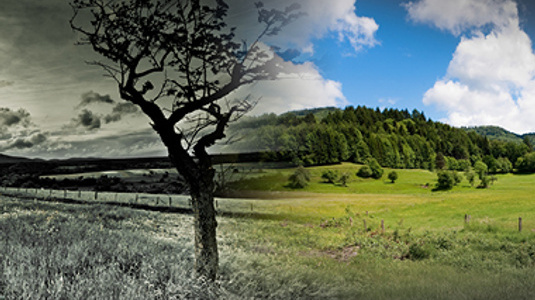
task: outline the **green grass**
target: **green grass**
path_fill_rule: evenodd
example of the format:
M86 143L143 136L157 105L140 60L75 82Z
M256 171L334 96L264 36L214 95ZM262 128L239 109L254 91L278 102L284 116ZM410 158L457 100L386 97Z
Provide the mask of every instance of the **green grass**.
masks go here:
M436 181L435 173L419 170L397 170L399 178L394 185L385 180L359 179L354 176L347 187L323 183L320 176L324 170L333 169L354 174L360 166L351 164L307 168L313 176L309 186L301 190L292 190L284 185L293 170L267 170L264 178L243 180L234 186L245 190L256 189L259 196L274 199L259 201L280 218L276 219L258 219L250 222L243 232L250 232L248 239L260 240L271 246L271 252L282 253L302 263L319 265L322 273L336 278L353 279L361 286L358 295L365 299L529 299L535 297L535 204L533 200L535 175L499 175L496 183L487 189L475 189L465 181L448 191L432 191ZM518 232L518 217L523 217L523 232ZM464 214L472 215L470 223L465 225ZM385 233L381 228L381 220L385 225ZM368 230L364 230L364 220Z

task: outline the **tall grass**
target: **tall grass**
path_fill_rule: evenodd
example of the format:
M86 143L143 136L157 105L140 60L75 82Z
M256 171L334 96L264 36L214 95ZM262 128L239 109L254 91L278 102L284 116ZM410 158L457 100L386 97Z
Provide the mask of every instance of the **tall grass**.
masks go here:
M210 285L196 278L192 272L193 268L192 219L188 216L137 211L100 205L87 206L43 203L31 201L22 203L18 200L0 198L0 299L254 299L310 299L331 297L333 289L321 284L313 284L316 279L297 269L292 270L273 257L247 252L238 243L239 235L234 233L220 234L221 266L221 275L216 285ZM226 224L226 219L219 222L228 229L235 226Z

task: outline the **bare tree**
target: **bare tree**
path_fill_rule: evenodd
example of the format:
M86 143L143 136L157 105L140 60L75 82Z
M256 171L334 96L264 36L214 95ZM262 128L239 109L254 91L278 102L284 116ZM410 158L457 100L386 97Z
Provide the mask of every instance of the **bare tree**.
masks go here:
M215 172L207 148L224 138L227 125L249 111L255 103L249 98L233 100L230 95L239 88L260 80L275 79L280 71L277 67L277 58L261 40L266 37L276 35L282 28L300 15L298 5L292 5L283 10L266 9L262 3L255 4L261 29L251 43L236 40L235 28L230 28L226 22L229 6L222 0L72 0L71 5L74 12L70 24L73 29L80 34L79 44L91 46L104 60L90 62L101 67L117 84L121 98L139 106L150 119L152 127L156 131L167 148L170 160L187 182L192 200L194 213L196 274L214 281L218 271L218 251L216 239L216 216L213 197Z

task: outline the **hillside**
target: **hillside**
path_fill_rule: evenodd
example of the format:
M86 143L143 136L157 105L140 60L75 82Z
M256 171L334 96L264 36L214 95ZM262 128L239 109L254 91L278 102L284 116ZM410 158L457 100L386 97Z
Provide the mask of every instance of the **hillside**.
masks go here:
M523 142L526 137L530 141L532 145L535 144L535 133L529 133L521 135L514 133L500 127L496 126L476 126L474 127L463 127L461 128L467 132L474 132L480 135L485 136L489 138L489 140L495 140L507 142L515 142L519 143Z
M10 164L23 162L27 162L34 161L31 159L27 159L29 158L11 156L0 154L0 164Z
M506 130L500 127L494 126L478 126L474 127L462 127L462 129L468 132L474 132L483 136L487 137L491 140L498 140L508 142L518 142L518 143L523 141L523 136L519 135Z
M522 140L523 136L518 136L497 127L458 128L428 119L423 112L392 109L373 109L362 106L354 107L350 106L343 109L329 108L305 111L290 112L280 115L271 114L254 117L248 117L234 127L231 133L243 136L241 140L231 146L233 150L271 152L275 155L269 159L284 159L307 165L316 165L349 162L364 163L370 158L375 158L383 167L433 169L437 167L436 156L445 156L445 167L456 170L464 170L479 160L483 160L495 172L509 172L516 160L532 150Z

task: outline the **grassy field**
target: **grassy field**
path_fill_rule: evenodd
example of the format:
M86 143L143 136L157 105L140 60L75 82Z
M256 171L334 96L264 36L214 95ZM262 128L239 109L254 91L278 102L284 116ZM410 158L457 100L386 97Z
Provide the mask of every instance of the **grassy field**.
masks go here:
M393 184L386 180L360 179L354 175L360 166L351 164L308 168L312 175L311 184L303 190L293 190L285 186L293 169L267 169L235 184L241 194L257 198L242 201L254 205L254 210L219 217L219 240L221 252L221 277L219 288L206 290L206 286L194 279L190 272L192 267L191 218L183 215L140 211L94 204L86 206L0 198L1 249L6 255L0 257L0 299L55 298L76 299L94 298L153 299L209 298L232 299L535 299L535 185L535 175L500 175L497 182L488 189L475 189L465 181L450 191L433 191L436 174L420 170L397 170L400 178ZM323 183L320 176L327 168L353 174L347 187ZM523 217L523 231L518 231L518 217ZM472 216L469 224L464 221L465 213Z
M310 186L298 191L287 188L288 178L295 170L265 170L265 177L238 182L235 187L245 190L256 190L248 193L266 199L278 218L270 220L266 218L250 221L249 239L260 240L269 245L267 252L286 253L289 260L298 260L301 264L313 266L333 278L341 278L360 286L357 294L364 299L530 299L535 298L535 195L535 175L499 175L496 183L487 189L476 189L464 181L449 191L432 191L436 181L436 173L419 170L396 170L400 178L393 184L387 180L361 179L354 175L360 166L351 164L308 168L311 175ZM324 183L321 177L322 172L329 169L352 174L352 178L347 187ZM522 217L523 231L518 231L518 217ZM341 298L350 297L347 291L340 291ZM464 219L466 214L472 216L468 224ZM380 225L383 221L386 227L384 233Z

